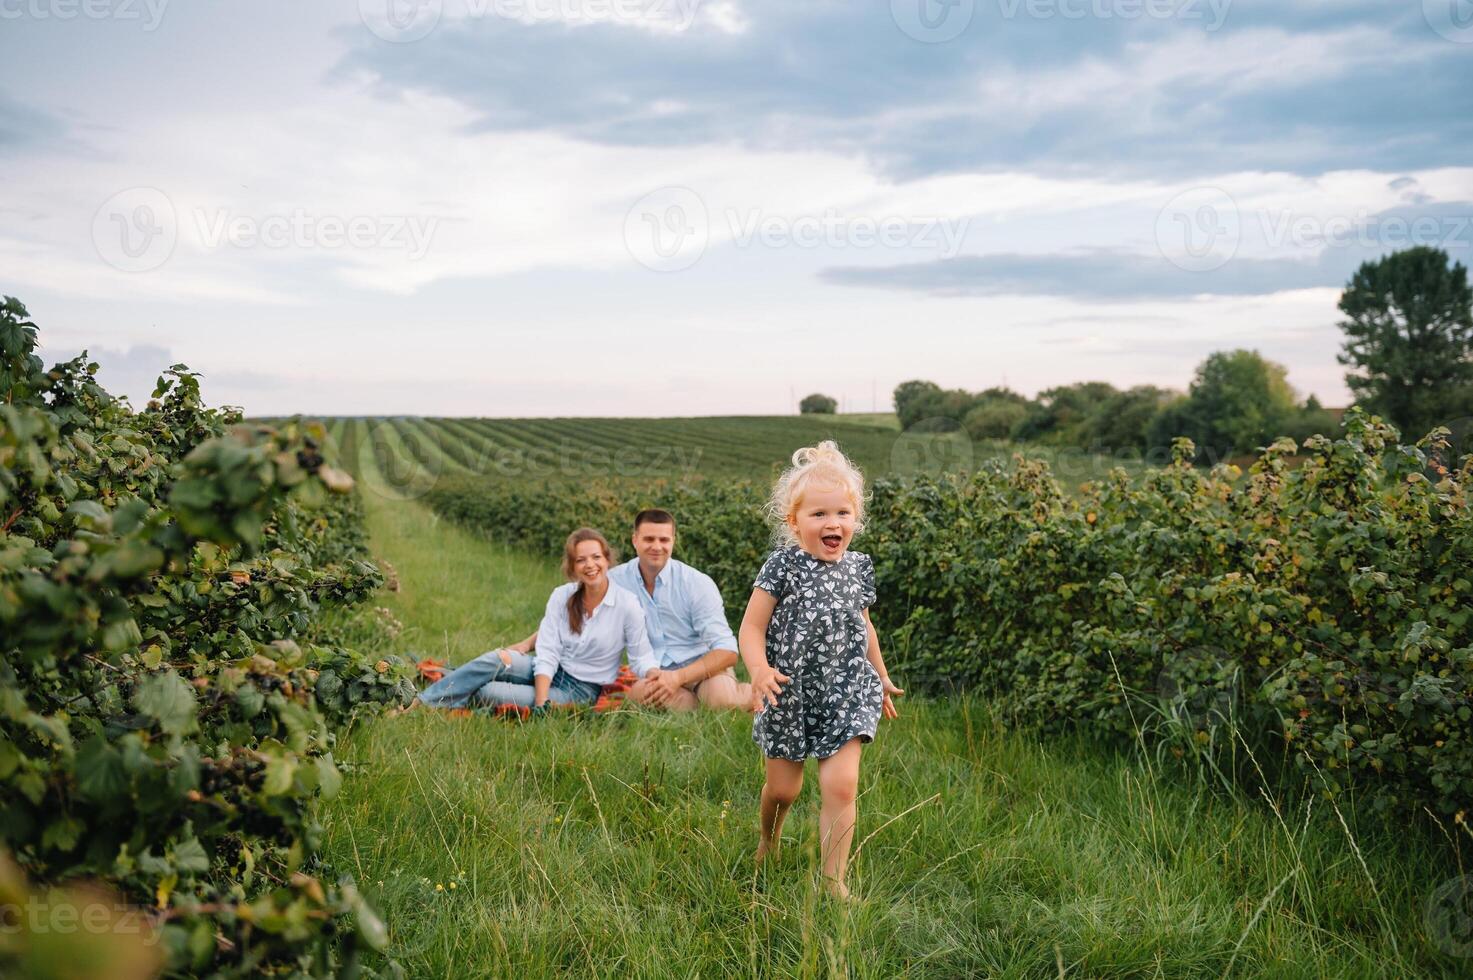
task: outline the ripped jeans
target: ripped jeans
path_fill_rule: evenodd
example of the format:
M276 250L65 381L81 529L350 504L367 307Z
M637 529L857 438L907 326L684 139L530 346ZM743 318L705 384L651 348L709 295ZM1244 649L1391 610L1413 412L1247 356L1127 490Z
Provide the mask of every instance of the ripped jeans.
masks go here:
M513 651L506 651L510 664L502 662L502 651L489 651L456 668L420 692L420 701L427 706L446 708L508 704L529 707L534 704L534 657ZM592 703L600 696L603 685L576 679L559 667L551 682L547 702L555 704Z

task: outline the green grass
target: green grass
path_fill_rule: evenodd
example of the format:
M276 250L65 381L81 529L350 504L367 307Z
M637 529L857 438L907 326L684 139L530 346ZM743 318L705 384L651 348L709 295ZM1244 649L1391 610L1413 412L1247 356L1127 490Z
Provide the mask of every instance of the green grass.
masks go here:
M1468 960L1437 960L1428 945L1425 897L1455 873L1425 840L1384 830L1355 830L1355 840L1326 802L1286 804L1281 815L1262 801L1214 793L1187 771L1162 771L1133 754L1077 739L1040 740L1010 728L977 699L902 703L902 718L885 725L864 758L852 882L862 901L845 910L818 894L815 775L787 825L784 857L759 875L750 863L762 766L746 717L734 714L670 716L634 710L523 723L426 711L362 722L338 747L350 775L340 796L322 811L327 855L337 868L354 874L390 924L395 952L412 976L629 976L1376 977L1452 974ZM375 549L396 565L402 589L384 600L407 625L392 649L445 654L456 662L530 631L557 576L551 558L522 556L437 521L423 507L365 494Z
M898 417L895 412L874 412L872 413L846 413L836 414L832 417L834 421L841 423L850 423L873 426L892 430L897 432L901 429Z

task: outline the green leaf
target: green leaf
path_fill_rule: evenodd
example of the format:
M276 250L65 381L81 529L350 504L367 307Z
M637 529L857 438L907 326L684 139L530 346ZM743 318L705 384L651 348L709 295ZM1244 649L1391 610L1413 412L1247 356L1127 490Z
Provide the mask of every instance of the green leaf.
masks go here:
M197 838L191 837L186 840L175 845L173 849L173 865L178 871L192 873L204 873L208 871L210 866L209 858L203 847Z
M319 757L315 760L321 794L324 799L332 799L339 793L342 783L342 777L330 753Z
M295 757L283 755L271 759L267 765L263 792L268 796L282 795L290 791L297 764Z
M265 698L261 691L252 683L246 682L234 694L243 716L248 719L257 716L265 707Z
M194 729L196 704L193 688L173 671L149 677L139 688L134 697L134 707L140 712L156 720L160 728L168 734L179 735L186 734Z
M126 579L137 578L156 571L164 562L164 553L159 548L139 542L128 542L113 552L109 557L110 572L115 578Z
M82 746L77 755L75 772L80 795L91 802L100 803L111 800L125 792L128 787L128 779L124 771L120 754L101 736L93 736Z
M62 816L55 819L48 824L42 836L42 846L53 848L65 852L69 852L74 849L85 828L82 822L71 817Z

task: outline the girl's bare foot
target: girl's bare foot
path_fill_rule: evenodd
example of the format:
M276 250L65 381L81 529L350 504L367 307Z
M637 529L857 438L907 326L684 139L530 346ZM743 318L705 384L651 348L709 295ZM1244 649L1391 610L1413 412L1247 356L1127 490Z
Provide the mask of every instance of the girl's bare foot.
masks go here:
M850 903L855 900L846 884L841 880L825 877L824 886L827 893L833 898L843 902Z
M770 846L768 841L761 840L756 850L754 860L756 864L760 865L764 863L770 854L774 853L776 849L774 846Z

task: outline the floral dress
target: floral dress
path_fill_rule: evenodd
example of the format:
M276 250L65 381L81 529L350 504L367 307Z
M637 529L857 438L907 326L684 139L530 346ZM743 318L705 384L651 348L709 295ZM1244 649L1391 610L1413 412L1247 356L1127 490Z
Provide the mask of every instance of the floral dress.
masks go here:
M766 634L766 662L790 679L777 696L777 703L756 713L752 736L768 757L800 761L812 756L826 759L853 738L872 742L881 715L883 694L880 678L867 656L868 634L863 612L876 598L873 563L867 554L849 551L836 563L818 559L794 544L771 552L753 583L777 600Z

